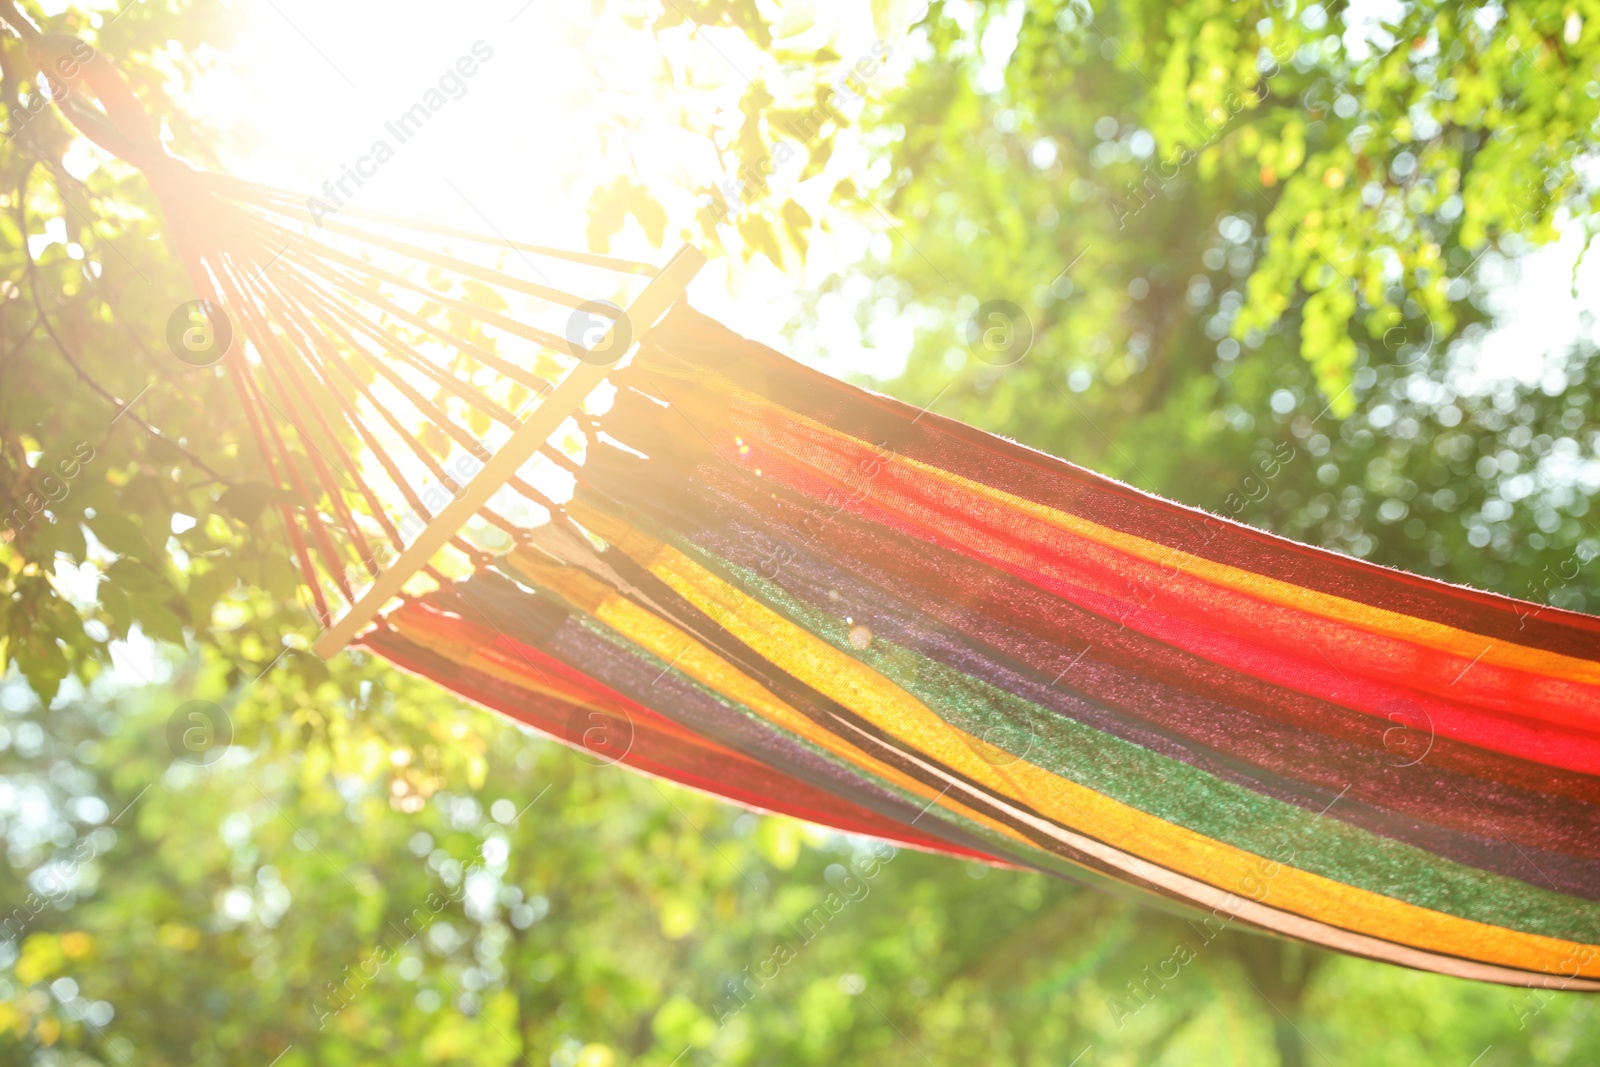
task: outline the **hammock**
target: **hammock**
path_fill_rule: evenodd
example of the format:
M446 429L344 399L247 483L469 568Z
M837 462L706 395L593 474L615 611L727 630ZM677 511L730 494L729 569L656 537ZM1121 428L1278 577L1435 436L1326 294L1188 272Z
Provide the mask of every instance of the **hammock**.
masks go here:
M993 436L812 372L692 311L680 297L700 258L686 251L654 277L602 342L629 355L602 359L482 306L438 296L452 310L547 347L539 375L458 332L442 338L479 361L469 385L407 346L415 331L438 333L437 318L382 295L413 282L370 265L380 250L528 293L528 283L341 223L362 251L339 252L326 231L306 229L283 278L242 283L242 270L270 254L295 201L270 189L189 171L147 145L126 154L152 174L197 287L242 322L250 349L227 359L266 456L296 496L284 519L327 631L317 648L331 655L347 640L572 746L595 762L617 763L750 806L934 851L1055 873L1157 901L1190 916L1201 939L1233 924L1379 960L1485 981L1600 990L1600 620L1388 570L1182 507ZM380 396L340 382L337 366L354 358L398 360L394 392L453 435L441 392L471 407L484 370L498 371L545 399L468 478L447 478L449 504L428 508L370 423L380 420L445 469ZM345 448L323 419L354 432L428 526L407 545L372 487L350 488L313 456L317 440ZM570 477L570 497L557 501L517 474L536 450ZM507 534L510 545L488 552L458 536L468 515ZM518 247L623 275L650 268L532 246ZM617 390L610 410L595 417L576 407L602 377ZM228 223L205 222L171 193L181 183ZM292 379L312 368L327 396L296 402ZM391 565L362 549L377 527L400 548ZM358 596L343 569L353 551L376 580ZM485 506L508 485L538 514ZM472 565L452 574L435 565L447 541ZM369 215L366 220L463 238L461 232ZM582 441L566 451L547 442L559 422ZM119 91L102 68L90 78L102 102ZM328 600L342 596L351 608L336 622Z

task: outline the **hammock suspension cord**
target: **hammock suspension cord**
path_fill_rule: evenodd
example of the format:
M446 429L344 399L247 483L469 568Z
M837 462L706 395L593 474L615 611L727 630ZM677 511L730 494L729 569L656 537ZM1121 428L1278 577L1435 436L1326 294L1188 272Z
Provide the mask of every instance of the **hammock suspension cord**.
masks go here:
M664 306L647 322L627 321L620 307L553 285L535 258L608 296L625 293L628 279L643 279L655 303L666 290L652 264L522 241L344 204L338 218L313 217L300 197L272 186L194 169L166 152L148 115L110 59L70 36L43 33L8 0L0 0L0 19L22 38L35 65L49 76L58 108L91 141L147 174L197 295L237 323L244 341L222 357L264 470L284 492L275 503L317 618L326 631L346 606L337 640L326 633L318 647L330 656L383 606L357 586L380 581L388 599L419 571L436 585L447 581L432 553L410 552L404 525L422 523L421 539L481 569L490 558L462 529L474 519L506 544L522 541L529 525L563 514L563 504L525 478L522 462L497 464L494 484L478 484L471 510L453 509L448 531L438 527L444 507L460 500L498 453L486 443L486 430L570 479L582 473L580 463L547 438L570 418L591 446L596 426L580 405L605 374L583 373L588 389L569 388L549 407L561 383L594 363L593 355L537 321L554 310L582 313L610 327L595 352L609 352L619 329L634 345ZM453 292L470 282L522 303L517 314L499 311ZM677 298L702 258L680 251L666 304ZM537 282L467 255L513 255L539 276ZM537 439L524 431L531 421L548 428ZM451 455L471 457L472 476ZM416 521L402 523L394 512L402 506ZM344 443L354 437L363 447L358 457ZM414 276L418 267L431 272L427 284Z

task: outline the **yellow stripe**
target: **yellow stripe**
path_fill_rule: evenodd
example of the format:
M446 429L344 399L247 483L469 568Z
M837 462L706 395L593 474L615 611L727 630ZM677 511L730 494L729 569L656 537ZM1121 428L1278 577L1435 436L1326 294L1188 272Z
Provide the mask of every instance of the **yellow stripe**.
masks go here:
M927 784L882 761L814 722L715 652L674 625L617 594L587 575L546 561L523 550L516 550L508 557L514 568L531 582L562 596L569 604L601 622L677 670L728 699L749 708L768 721L925 800L933 800L939 793ZM1030 848L1039 847L1031 839L1006 823L957 803L943 806Z
M670 546L663 546L641 563L760 655L905 744L967 778L1030 807L1064 827L1070 827L1190 877L1249 898L1261 881L1262 858L1133 808L1024 761L999 769L978 757L974 738L949 724L916 699L874 671L809 634L710 573ZM1271 878L1274 905L1337 926L1447 954L1464 955L1530 970L1557 970L1586 949L1577 943L1503 928L1430 910L1284 865ZM1600 959L1581 973L1600 977Z
M924 477L936 479L980 497L1023 512L1050 525L1159 566L1177 568L1194 577L1258 599L1471 660L1591 685L1600 685L1600 663L1504 641L1307 588L1184 552L1000 490L917 460L890 453L879 462L893 463ZM813 433L845 442L852 448L866 447L863 442L755 394L739 392L737 398L771 417L798 423ZM751 430L768 429L758 421Z

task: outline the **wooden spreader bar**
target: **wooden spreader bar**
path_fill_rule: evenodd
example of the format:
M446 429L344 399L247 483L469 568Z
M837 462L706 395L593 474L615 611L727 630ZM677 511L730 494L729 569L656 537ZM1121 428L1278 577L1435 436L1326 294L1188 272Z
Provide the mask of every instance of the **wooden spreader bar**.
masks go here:
M624 350L602 361L581 360L466 485L435 516L389 568L379 573L370 587L313 644L313 652L326 659L338 654L436 553L449 542L509 479L521 468L603 380L618 361L631 352L683 293L707 260L703 253L689 244L680 248L590 351L609 354L620 341Z

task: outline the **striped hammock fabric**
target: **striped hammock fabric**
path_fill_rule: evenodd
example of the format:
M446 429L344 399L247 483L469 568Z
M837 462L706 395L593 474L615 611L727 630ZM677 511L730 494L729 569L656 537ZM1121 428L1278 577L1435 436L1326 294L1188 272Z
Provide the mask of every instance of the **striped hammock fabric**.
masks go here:
M910 845L1154 893L1212 928L1231 921L1349 953L1481 980L1600 989L1600 620L1419 578L1298 544L1162 500L1015 444L814 373L680 305L648 335L636 359L616 374L617 400L590 442L568 518L541 528L473 578L398 607L363 642L382 656L588 752L750 806Z

